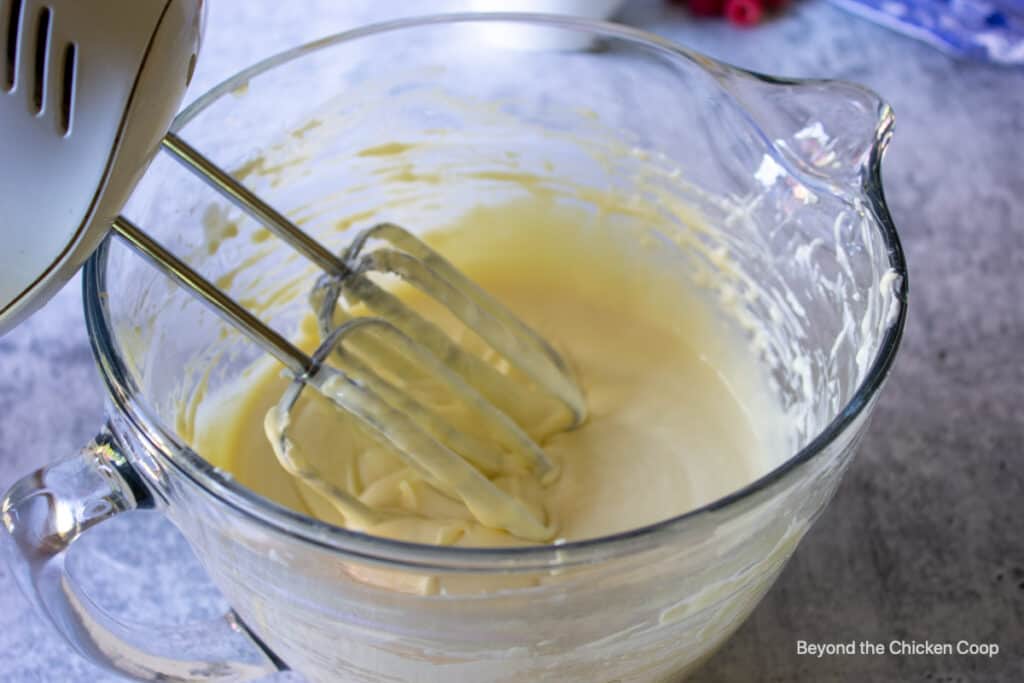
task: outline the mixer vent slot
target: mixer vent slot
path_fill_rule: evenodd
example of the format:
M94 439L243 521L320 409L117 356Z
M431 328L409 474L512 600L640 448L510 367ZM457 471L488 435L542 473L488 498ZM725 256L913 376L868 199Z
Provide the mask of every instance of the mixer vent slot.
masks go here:
M75 43L69 43L65 49L63 65L63 75L60 120L62 130L65 136L70 134L74 111L73 108L74 102L77 49Z
M5 63L6 67L5 82L5 87L8 92L14 89L16 81L18 50L22 12L22 0L11 0L7 18L5 49Z
M50 7L44 7L39 14L36 36L33 93L33 100L37 114L42 112L45 105L45 95L48 49L50 35L51 13Z

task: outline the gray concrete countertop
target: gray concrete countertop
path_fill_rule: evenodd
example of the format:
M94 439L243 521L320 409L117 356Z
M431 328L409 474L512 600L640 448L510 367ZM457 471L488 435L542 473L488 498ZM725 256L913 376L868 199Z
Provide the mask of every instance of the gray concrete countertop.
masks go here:
M911 302L904 346L860 453L834 500L753 617L696 678L700 682L965 681L1024 681L1024 253L1024 71L958 62L930 48L854 18L820 2L802 2L777 20L751 32L689 19L685 13L657 0L636 0L620 18L736 64L764 72L798 77L838 77L865 83L890 101L897 114L896 136L884 164L886 193L910 263ZM101 421L101 387L86 340L77 278L46 308L0 342L0 490L41 465L70 455L91 437ZM83 539L76 559L96 600L116 614L146 623L177 623L218 613L224 606L176 530L156 515L136 513L103 525ZM373 19L457 7L461 2L290 1L212 2L206 49L189 100L246 64L284 48ZM0 563L0 681L116 681L75 655L21 597L5 564ZM889 655L815 658L796 655L797 641L895 640L995 642L1002 648L997 658Z

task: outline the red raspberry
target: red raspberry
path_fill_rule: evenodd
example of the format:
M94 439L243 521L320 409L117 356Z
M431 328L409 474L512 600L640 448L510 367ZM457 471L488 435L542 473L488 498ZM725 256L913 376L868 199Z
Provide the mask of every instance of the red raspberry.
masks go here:
M743 27L751 27L757 25L761 21L763 14L763 7L762 0L725 0L725 14L728 20L735 25Z
M693 15L703 17L714 17L723 15L725 0L688 0L688 6L690 11Z

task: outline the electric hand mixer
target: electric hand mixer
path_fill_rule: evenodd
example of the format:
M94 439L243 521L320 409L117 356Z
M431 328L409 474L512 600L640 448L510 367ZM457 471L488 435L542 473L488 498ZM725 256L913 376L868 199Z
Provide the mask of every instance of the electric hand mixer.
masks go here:
M0 335L10 329L58 290L110 231L285 365L295 379L268 418L268 433L282 466L321 493L347 517L370 524L388 513L370 509L323 478L317 468L299 454L289 433L291 410L307 385L359 420L438 489L463 501L479 522L534 541L550 540L555 531L520 501L488 479L504 471L530 471L543 480L555 476L554 466L515 418L518 404L535 399L530 389L451 340L436 323L413 311L369 276L376 272L396 276L441 304L540 392L566 406L573 427L585 420L585 402L563 359L540 337L414 235L394 224L380 224L361 233L339 256L332 253L174 134L167 131L195 68L203 21L203 0L107 0L99 3L76 0L0 0L0 38L5 69L0 72L0 120L8 172L0 189L3 247L0 251ZM323 341L309 357L117 213L156 152L161 148L324 271L311 293ZM443 385L485 429L486 438L460 430L372 367L375 356L396 354ZM334 321L342 300L370 310L373 315Z

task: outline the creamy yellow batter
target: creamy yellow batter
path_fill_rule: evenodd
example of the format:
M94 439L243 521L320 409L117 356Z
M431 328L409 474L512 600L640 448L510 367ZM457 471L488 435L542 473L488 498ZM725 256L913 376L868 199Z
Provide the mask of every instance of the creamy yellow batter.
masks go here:
M426 237L435 248L559 349L571 364L585 394L589 415L583 427L563 432L557 406L537 400L524 425L561 471L556 480L546 483L529 471L490 477L497 486L524 503L552 529L550 541L575 540L616 533L678 515L738 489L773 467L782 454L779 437L782 414L745 341L724 316L710 310L684 274L654 266L657 244L637 245L607 217L537 196L499 207L479 208ZM290 426L302 450L329 481L385 515L374 523L347 518L329 501L282 470L264 432L265 417L288 383L272 360L264 360L231 387L203 400L196 413L194 447L214 464L230 472L240 483L290 508L371 534L430 544L477 546L521 545L532 541L480 523L464 504L431 485L366 430L308 390ZM297 335L297 343L307 351L316 345L315 325L309 318ZM443 321L469 348L484 348L452 321ZM400 287L394 291L413 306L423 307L423 299Z

